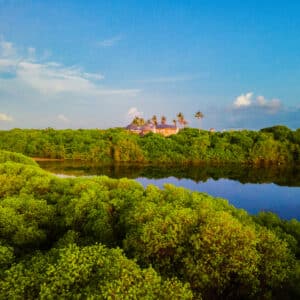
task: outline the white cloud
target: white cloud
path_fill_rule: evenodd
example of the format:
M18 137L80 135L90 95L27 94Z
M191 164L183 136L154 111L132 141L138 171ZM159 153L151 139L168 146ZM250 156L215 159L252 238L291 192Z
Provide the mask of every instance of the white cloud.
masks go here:
M27 49L28 55L29 57L34 58L36 53L36 49L33 47L28 47Z
M143 116L143 112L139 111L136 107L132 107L128 110L127 115L127 116L130 120L136 117L141 117Z
M0 113L0 121L9 121L7 122L13 121L13 118L10 116L6 114L2 113Z
M5 73L9 72L13 75L10 79L6 79L6 86L9 80L17 87L20 86L30 88L39 93L48 96L68 93L74 95L85 97L88 96L98 98L104 95L134 96L140 91L137 89L113 89L100 86L97 82L105 77L102 74L86 72L77 67L66 67L56 62L39 62L32 57L35 55L35 48L31 47L27 49L27 57L24 58L16 52L12 43L1 41L0 44L2 51L0 54L0 81L1 79L1 73Z
M51 62L47 62L45 65L49 67L59 67L63 66L59 63L50 61Z
M2 57L6 57L13 56L16 54L16 50L13 45L13 43L2 40L0 42L0 54Z
M250 93L242 94L235 99L234 104L233 104L235 108L238 108L250 106L252 103L252 98L253 94L252 92L248 92Z
M0 77L2 73L10 72L9 73L15 72L16 68L18 62L16 60L7 58L1 58L0 56Z
M73 128L103 127L118 126L125 121L124 112L135 103L136 97L141 91L140 89L117 86L107 86L103 80L104 76L97 72L90 72L77 66L68 66L47 57L51 52L43 54L43 50L25 47L17 48L14 44L3 41L0 37L0 107L5 108L5 113L9 111L14 118L13 122L7 122L11 117L1 115L1 120L7 120L1 123L1 128L24 127L32 128L59 127L73 126ZM67 116L57 112L69 112L72 107L72 121ZM113 114L115 118L109 118Z
M83 75L86 79L96 80L100 80L104 79L104 76L100 74L96 74L88 73L84 72Z
M259 97L258 95L257 99L256 97L258 105L261 106L265 105L266 101L265 97L260 95Z
M70 121L65 115L61 114L60 113L57 117L57 119L65 123L69 123Z
M265 99L265 97L263 96L258 96L257 99L257 105L262 108L266 109L269 113L275 113L281 109L282 105L280 99L276 99L276 98L269 100Z
M79 93L86 92L92 92L95 94L103 92L90 80L96 78L104 78L99 74L97 74L82 72L78 69L72 68L66 68L57 64L40 64L35 62L23 61L17 65L16 75L18 79L27 84L33 88L41 93L51 94L55 94L63 92Z
M108 39L103 40L97 43L98 46L104 48L111 47L115 45L124 38L120 35L118 35L113 37L112 37Z
M282 107L281 100L279 99L274 98L270 100L267 100L264 96L260 95L256 97L256 100L253 100L253 93L251 92L252 93L243 94L237 97L234 102L232 106L236 109L246 108L257 109L262 110L268 113L277 113Z

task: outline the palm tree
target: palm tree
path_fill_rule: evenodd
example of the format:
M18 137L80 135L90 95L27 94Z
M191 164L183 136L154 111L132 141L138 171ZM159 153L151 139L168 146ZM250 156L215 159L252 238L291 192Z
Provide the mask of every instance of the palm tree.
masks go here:
M166 118L167 117L163 116L161 118L161 124L164 124L162 125L166 124Z
M180 111L177 115L177 118L180 125L182 124L182 121L184 117L182 113Z
M177 120L175 119L173 119L173 123L176 128L177 128Z
M157 116L155 115L153 115L151 120L154 125L157 126Z
M179 124L183 127L188 124L187 123L187 122L184 117L183 113L179 112L177 115L178 120Z
M145 121L144 119L137 116L133 119L132 124L133 124L137 126L141 126L145 125Z
M195 119L196 117L199 121L201 125L201 120L204 116L204 115L201 111L197 111L195 114ZM199 130L200 132L200 127Z

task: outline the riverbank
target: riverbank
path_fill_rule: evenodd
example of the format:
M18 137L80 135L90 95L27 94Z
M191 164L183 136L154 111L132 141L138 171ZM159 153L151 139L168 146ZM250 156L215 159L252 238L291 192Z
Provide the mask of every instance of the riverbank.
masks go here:
M59 161L61 162L66 160L64 159L48 158L34 157L32 157L30 158L37 162L48 162L55 161Z

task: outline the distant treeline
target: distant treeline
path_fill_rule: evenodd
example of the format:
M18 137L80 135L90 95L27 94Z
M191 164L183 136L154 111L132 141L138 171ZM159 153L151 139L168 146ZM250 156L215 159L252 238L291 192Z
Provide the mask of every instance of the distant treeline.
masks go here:
M89 178L58 178L37 167L34 162L21 155L0 152L0 299L9 299L187 299L300 299L300 223L295 220L287 221L279 219L275 214L265 212L254 216L232 206L226 200L166 184L163 190L151 185L146 188L131 179L111 179L105 176Z
M142 137L120 128L101 130L94 129L90 130L56 130L49 128L43 130L29 129L15 129L8 131L0 131L0 149L16 151L32 157L90 160L109 164L115 162L158 163L167 163L171 164L209 162L217 163L228 162L234 162L254 164L258 165L300 163L300 128L294 131L284 126L275 126L257 131L244 130L240 131L212 132L190 128L182 129L178 134L166 137L156 134L150 133Z

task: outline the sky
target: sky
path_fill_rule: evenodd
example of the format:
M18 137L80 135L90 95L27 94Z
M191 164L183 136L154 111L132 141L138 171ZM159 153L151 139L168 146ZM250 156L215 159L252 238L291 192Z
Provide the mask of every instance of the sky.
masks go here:
M300 1L246 0L242 1L224 0L180 0L162 0L66 1L0 0L0 130L15 128L104 128L125 126L137 115L149 120L154 114L159 117L165 115L170 124L180 111L192 127L223 129L257 129L280 124L295 129L300 127ZM205 116L200 122L193 117L198 110Z

